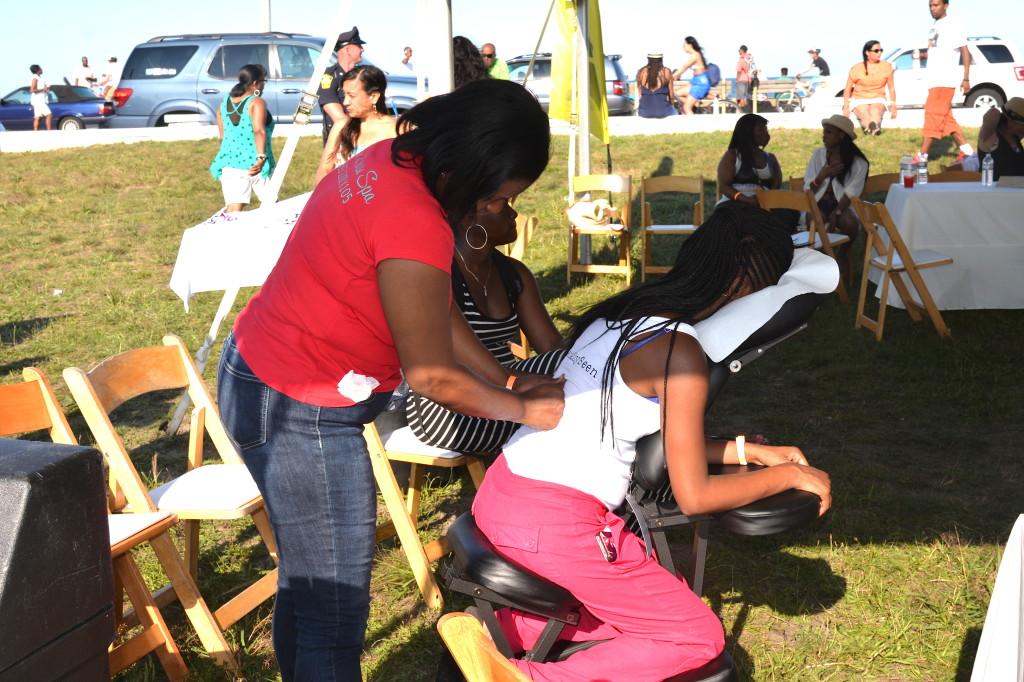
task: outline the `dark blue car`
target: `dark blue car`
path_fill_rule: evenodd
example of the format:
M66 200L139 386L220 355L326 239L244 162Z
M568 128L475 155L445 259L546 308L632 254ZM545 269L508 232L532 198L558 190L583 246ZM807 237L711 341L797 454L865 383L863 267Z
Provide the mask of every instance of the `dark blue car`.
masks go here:
M106 127L108 119L114 115L113 104L95 95L87 87L64 85L51 85L48 94L54 129L67 130L80 130L87 126ZM19 88L0 99L0 123L8 130L31 130L33 126L33 112L30 103L30 94L28 86Z

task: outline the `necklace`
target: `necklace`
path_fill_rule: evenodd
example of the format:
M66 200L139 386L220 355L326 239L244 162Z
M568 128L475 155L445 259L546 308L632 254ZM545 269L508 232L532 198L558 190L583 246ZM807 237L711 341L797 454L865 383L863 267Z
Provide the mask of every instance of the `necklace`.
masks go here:
M455 250L466 270L477 283L482 287L485 300L488 295L488 290L487 286L493 269L493 260L488 258L489 265L487 274L484 280L482 282L468 265L460 250L457 246Z

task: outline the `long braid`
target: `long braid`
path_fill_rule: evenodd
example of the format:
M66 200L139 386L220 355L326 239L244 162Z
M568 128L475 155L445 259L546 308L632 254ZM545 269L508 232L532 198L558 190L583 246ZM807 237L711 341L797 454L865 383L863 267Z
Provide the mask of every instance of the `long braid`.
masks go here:
M601 423L602 439L607 426L615 434L611 404L615 373L620 353L648 317L661 316L669 318L662 322L644 327L644 331L657 332L680 323L693 324L704 311L716 309L744 280L756 291L776 283L792 262L793 248L787 229L770 213L741 202L730 201L719 205L712 216L696 232L683 242L671 271L662 278L624 291L593 306L576 322L570 335L570 345L576 342L587 328L602 320L607 330L619 335L602 372Z

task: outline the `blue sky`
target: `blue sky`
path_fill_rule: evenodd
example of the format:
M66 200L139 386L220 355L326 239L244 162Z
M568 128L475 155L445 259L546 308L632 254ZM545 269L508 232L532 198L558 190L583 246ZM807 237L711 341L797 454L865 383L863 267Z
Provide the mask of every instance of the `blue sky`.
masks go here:
M623 66L631 76L644 64L647 52L664 52L666 64L675 67L683 61L682 38L693 34L705 48L708 59L721 65L724 77L732 75L738 44L746 43L767 75L774 76L786 65L793 74L809 66L808 47L819 47L834 72L845 72L859 57L860 46L868 39L881 40L885 50L924 40L930 21L926 0L870 0L810 3L800 0L727 0L721 3L672 0L601 0L605 52L623 54ZM109 0L94 6L68 0L51 0L38 8L29 2L8 3L3 12L7 29L0 45L0 95L30 82L29 64L40 63L50 83L70 74L84 54L100 74L109 55L116 55L122 64L135 45L157 35L183 33L261 31L260 0L183 0L149 3ZM463 34L476 43L493 42L505 58L532 51L551 0L451 0L454 35ZM357 24L367 45L366 56L385 68L392 68L405 45L416 47L415 0L354 0L348 25ZM969 35L995 35L1024 47L1024 28L1019 0L952 0L949 11L964 20ZM334 20L341 2L324 0L275 0L272 4L272 29L320 36Z

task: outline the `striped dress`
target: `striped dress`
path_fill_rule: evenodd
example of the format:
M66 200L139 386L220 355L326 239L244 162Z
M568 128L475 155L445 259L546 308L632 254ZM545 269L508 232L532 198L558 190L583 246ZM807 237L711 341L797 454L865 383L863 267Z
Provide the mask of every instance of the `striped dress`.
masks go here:
M495 251L493 255L495 268L501 277L509 298L511 315L498 319L488 317L479 309L457 264L453 261L452 270L453 298L473 331L488 351L504 366L535 373L551 374L564 355L564 350L551 351L523 360L516 360L509 347L510 342L519 342L520 327L516 310L516 301L522 292L522 281L511 260ZM424 443L451 450L470 453L497 453L520 425L513 422L491 420L455 413L415 393L410 393L406 409L407 422L415 435Z

